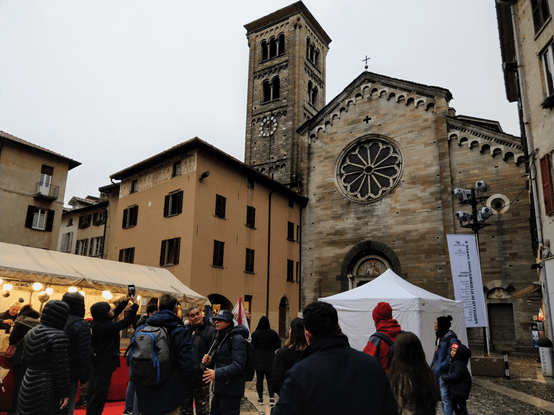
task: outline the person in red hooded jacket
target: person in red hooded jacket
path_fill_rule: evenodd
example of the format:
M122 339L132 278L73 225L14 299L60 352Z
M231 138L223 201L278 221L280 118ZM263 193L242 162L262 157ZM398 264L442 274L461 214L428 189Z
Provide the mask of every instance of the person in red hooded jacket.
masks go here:
M388 373L388 371L392 357L389 352L392 345L396 339L396 337L401 331L401 327L396 320L392 318L392 309L389 303L385 302L379 302L372 312L372 316L374 321L377 332L370 336L369 340L363 351L365 353L378 358L386 373Z

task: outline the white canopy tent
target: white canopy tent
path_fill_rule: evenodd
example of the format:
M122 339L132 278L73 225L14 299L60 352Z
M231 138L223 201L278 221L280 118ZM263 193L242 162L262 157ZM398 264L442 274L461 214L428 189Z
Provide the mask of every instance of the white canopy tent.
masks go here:
M376 279L357 288L328 297L318 299L333 305L338 310L339 323L344 334L348 336L350 344L354 349L363 350L371 334L375 333L375 326L372 317L372 311L379 302L388 302L393 310L393 316L399 323L403 330L414 332L421 340L429 364L432 360L435 338L434 323L440 315L451 315L453 319L451 328L462 342L467 345L467 334L465 322L463 303L438 296L409 283L389 269Z
M179 296L181 301L198 305L210 305L210 301L205 297L195 292L183 284L170 272L166 269L107 260L28 247L0 242L0 279L20 283L31 283L38 282L52 286L75 286L81 289L88 288L102 291L107 290L117 293L126 293L128 285L134 284L138 293L144 297L158 297L164 293L173 293Z

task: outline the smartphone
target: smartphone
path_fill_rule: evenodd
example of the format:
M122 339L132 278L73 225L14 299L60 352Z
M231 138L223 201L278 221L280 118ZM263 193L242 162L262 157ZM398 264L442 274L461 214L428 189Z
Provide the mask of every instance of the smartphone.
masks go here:
M134 297L136 293L135 286L136 285L128 285L128 297Z

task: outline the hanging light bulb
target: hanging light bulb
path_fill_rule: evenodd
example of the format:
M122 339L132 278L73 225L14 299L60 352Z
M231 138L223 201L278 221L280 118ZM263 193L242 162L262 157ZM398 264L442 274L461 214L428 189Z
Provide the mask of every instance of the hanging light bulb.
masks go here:
M9 291L13 289L13 285L8 283L6 284L4 284L3 287L4 290Z
M68 288L68 292L73 293L77 292L78 291L77 287L72 286Z
M51 295L53 293L53 289L50 287L48 288L46 288L45 291L48 295Z
M79 291L80 294L84 297L85 296L85 292L83 291Z
M108 300L111 300L112 298L113 297L111 292L109 291L103 291L102 294L102 296Z
M137 302L140 302L141 298L141 297L139 294L137 297Z
M41 290L43 285L39 282L37 282L32 285L33 289L33 290L37 291Z

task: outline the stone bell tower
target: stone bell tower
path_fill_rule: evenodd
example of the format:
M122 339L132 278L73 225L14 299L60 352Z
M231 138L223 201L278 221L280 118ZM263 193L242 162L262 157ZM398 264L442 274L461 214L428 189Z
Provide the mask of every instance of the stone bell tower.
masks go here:
M300 1L245 25L249 48L249 68L247 110L245 152L245 163L250 166L276 180L297 190L301 190L303 178L303 160L306 155L305 147L307 143L303 143L296 131L303 123L314 116L325 104L326 57L331 40L303 3Z

